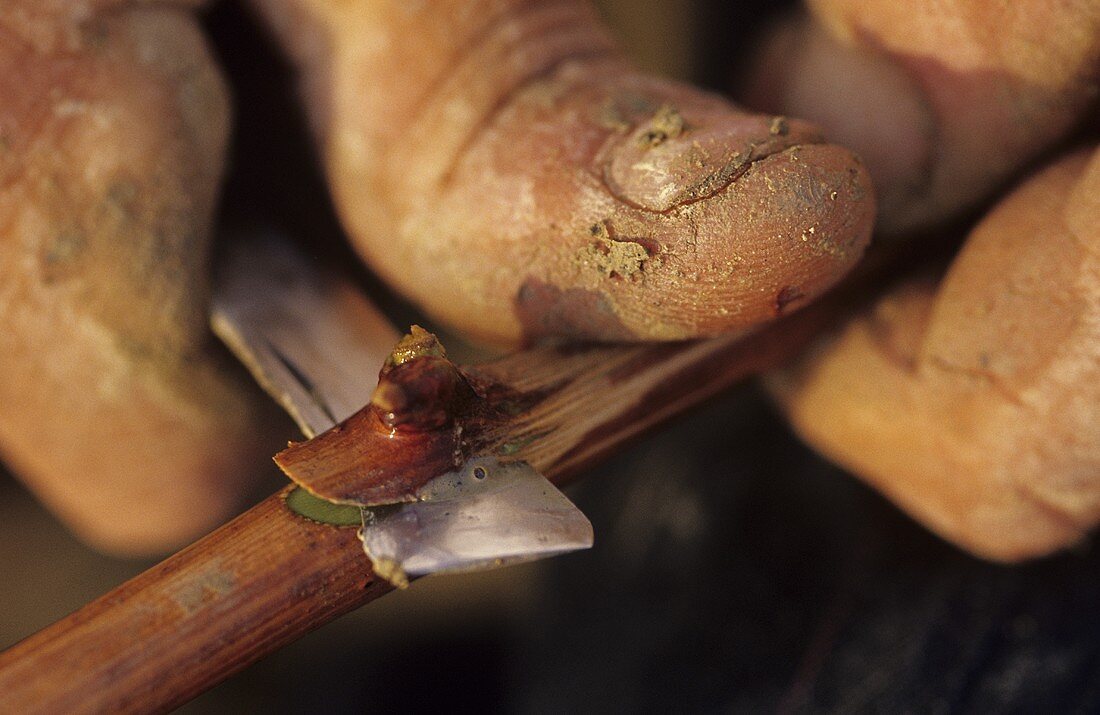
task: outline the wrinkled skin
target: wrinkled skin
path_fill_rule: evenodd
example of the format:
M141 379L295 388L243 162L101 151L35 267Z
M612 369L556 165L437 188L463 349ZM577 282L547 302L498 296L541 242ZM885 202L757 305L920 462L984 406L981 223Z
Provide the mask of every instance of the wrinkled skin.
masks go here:
M987 199L1072 132L1095 98L1100 31L1097 3L920 3L900 14L891 2L812 1L811 13L771 29L739 86L748 111L724 99L634 70L584 2L527 3L511 0L418 4L376 0L250 0L258 16L299 70L303 101L338 211L351 242L373 269L430 315L475 337L506 346L548 339L670 340L750 330L812 301L855 266L869 241L878 193L881 235L899 241ZM212 223L232 115L222 79L193 17L198 2L115 0L13 0L0 9L0 178L0 448L15 471L76 531L105 549L134 553L173 547L225 518L247 490L265 451L272 453L270 407L213 346L205 321ZM980 225L941 287L929 280L901 288L885 329L860 342L846 332L771 381L802 434L948 538L989 557L1010 559L1049 551L1079 538L1095 522L1096 455L1067 436L1100 433L1094 412L1054 409L1095 368L1098 343L1087 329L1099 288L1089 279L1098 210L1088 199L1093 164L1081 153L1034 179ZM950 308L1018 292L1011 256L1064 252L1062 280L1039 281L1007 310L977 314ZM1011 378L988 379L998 362L971 367L967 360L1018 344L1022 333L1050 348L1012 358ZM1025 391L1028 428L1008 430L1020 417L996 400L1008 389ZM985 436L967 441L967 459L942 448L960 424ZM1082 305L1067 327L1044 320L1051 304ZM1052 237L1036 248L1021 215L1044 227ZM1044 434L1063 435L1067 450L1033 448ZM1031 468L1008 477L1001 467L1027 453ZM925 375L927 369L971 377L965 386ZM989 235L1017 236L1000 255ZM1013 530L1015 542L989 537L990 531ZM1063 355L1077 356L1079 371L1065 369ZM933 463L940 478L913 474Z

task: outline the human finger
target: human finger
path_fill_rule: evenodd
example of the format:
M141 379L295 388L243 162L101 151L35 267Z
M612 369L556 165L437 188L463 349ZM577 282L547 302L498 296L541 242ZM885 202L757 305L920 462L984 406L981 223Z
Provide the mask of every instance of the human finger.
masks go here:
M814 126L794 119L750 114L713 95L637 72L624 60L586 3L575 0L535 3L506 0L413 5L386 0L329 3L312 0L252 0L296 60L336 203L355 245L378 273L433 315L474 335L502 344L556 338L599 340L671 340L749 328L803 305L828 288L858 260L869 237L874 201L865 170L848 151L823 141Z
M1073 130L1096 102L1100 80L1100 2L1090 0L1056 3L1033 0L1012 3L926 0L902 4L889 0L808 0L809 16L790 17L777 25L752 61L743 95L752 107L798 114L818 122L832 140L851 146L866 162L880 196L879 232L885 234L904 232L939 222L985 199Z
M984 557L1009 561L1042 554L1078 542L1100 517L1100 151L1080 151L1055 163L1014 191L975 228L942 281L914 280L897 289L792 368L772 376L770 382L798 432L817 449L865 479L937 533Z
M80 535L99 547L119 553L145 553L176 546L223 521L257 479L256 466L271 447L264 406L216 349L207 328L208 251L230 117L226 88L188 6L198 4L8 0L0 12L0 248L0 446L7 462L37 495Z

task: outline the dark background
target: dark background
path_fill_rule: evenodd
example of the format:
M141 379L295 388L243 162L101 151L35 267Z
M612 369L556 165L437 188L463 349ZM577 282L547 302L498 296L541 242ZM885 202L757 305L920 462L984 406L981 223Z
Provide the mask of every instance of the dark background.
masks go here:
M497 710L527 712L749 711L1100 712L1100 557L1091 546L1023 566L1002 568L972 559L928 534L874 493L799 444L757 388L747 384L635 446L587 475L570 492L595 525L598 545L590 552L484 574L426 579L333 623L247 670L185 707L182 712L347 713L381 710ZM237 131L223 209L225 225L269 223L348 259L295 102L291 75L273 48L237 4L223 0L204 19L233 84L237 108ZM106 558L77 543L11 478L0 474L0 560L8 569L0 584L0 648L43 627L151 564ZM684 0L601 2L641 64L723 89L752 35L783 3L694 3ZM409 306L382 296L401 322L412 318Z

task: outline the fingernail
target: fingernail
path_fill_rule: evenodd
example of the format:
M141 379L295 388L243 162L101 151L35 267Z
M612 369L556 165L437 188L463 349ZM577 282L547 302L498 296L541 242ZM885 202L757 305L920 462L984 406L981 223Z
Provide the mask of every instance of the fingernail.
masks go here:
M817 129L802 122L760 115L735 115L725 106L708 110L692 107L683 116L677 107L665 103L648 119L610 146L603 161L603 174L609 189L621 200L649 211L663 212L684 204L706 199L728 186L755 161L802 143L815 143L819 141Z

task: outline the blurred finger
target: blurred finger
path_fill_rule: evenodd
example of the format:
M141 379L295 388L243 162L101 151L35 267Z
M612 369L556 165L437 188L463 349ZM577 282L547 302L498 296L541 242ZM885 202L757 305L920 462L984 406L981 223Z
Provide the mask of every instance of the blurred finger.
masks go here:
M796 428L814 446L871 483L936 532L978 554L998 560L1012 560L1045 553L1078 541L1100 518L1100 152L1080 152L1062 160L1021 186L977 226L941 283L920 280L899 288L796 367L771 379Z
M887 233L905 231L940 220L988 196L1016 172L1073 129L1097 97L1100 78L1100 2L1093 0L1057 3L1029 0L1018 2L976 2L924 0L914 3L843 0L808 0L812 17L789 20L772 33L753 63L745 93L750 104L769 111L788 112L820 122L830 139L854 148L867 163L880 195L880 229Z
M226 90L192 15L171 3L40 3L21 0L0 9L0 221L0 443L5 458L40 498L86 539L113 552L139 553L173 547L222 521L253 482L269 444L261 427L264 406L213 345L207 329L207 257L215 199L223 164L229 117Z

